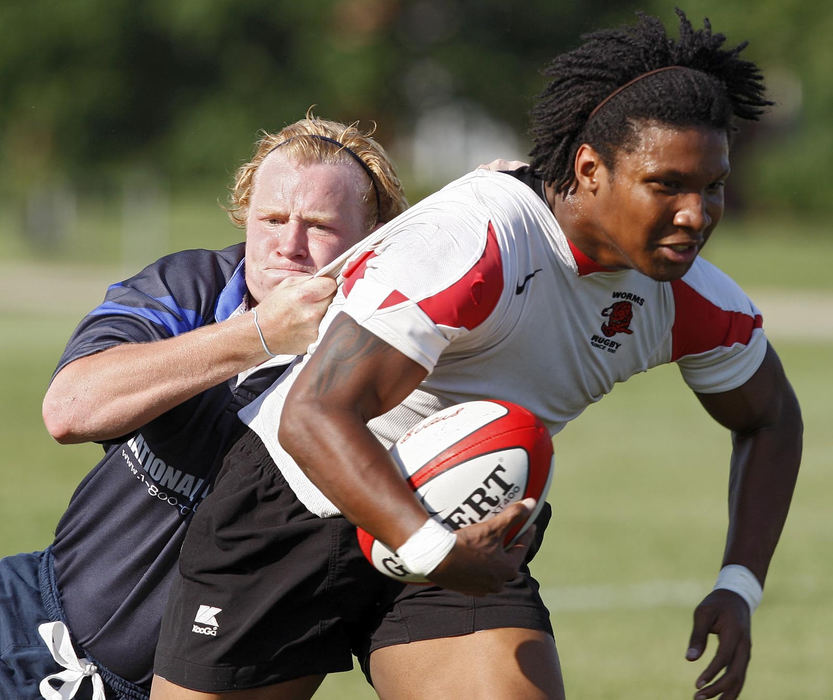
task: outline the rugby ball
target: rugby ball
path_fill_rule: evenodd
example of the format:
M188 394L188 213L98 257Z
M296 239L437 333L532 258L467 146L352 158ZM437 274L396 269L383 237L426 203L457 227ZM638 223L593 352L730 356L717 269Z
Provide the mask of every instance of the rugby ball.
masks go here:
M429 514L452 531L488 519L511 504L529 497L536 499L536 507L527 520L508 533L506 545L511 545L537 516L544 504L553 473L554 459L551 436L542 422L532 413L519 405L500 400L479 400L454 405L425 418L414 426L393 445L390 451L401 472ZM425 583L429 580L408 570L395 553L364 530L357 528L358 541L365 556L376 569L391 578L410 583Z

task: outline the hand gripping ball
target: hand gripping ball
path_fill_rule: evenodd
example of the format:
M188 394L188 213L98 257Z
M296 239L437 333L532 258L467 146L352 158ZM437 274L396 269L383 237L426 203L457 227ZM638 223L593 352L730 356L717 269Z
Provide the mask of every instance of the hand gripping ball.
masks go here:
M532 413L519 405L500 400L478 400L451 406L420 421L398 440L391 449L392 456L428 513L451 530L482 521L498 513L511 504L529 497L536 499L536 507L525 522L508 534L507 546L520 536L537 516L545 501L553 473L554 459L551 436L542 422ZM375 568L387 576L406 582L427 582L426 578L411 573L397 555L367 532L358 528L358 539L362 551Z

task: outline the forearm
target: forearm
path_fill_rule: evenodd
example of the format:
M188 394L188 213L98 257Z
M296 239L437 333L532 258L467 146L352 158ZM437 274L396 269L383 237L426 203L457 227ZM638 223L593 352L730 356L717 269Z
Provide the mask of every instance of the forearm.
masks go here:
M425 377L427 370L355 323L348 315L338 314L305 368L299 374L284 403L278 439L318 488L353 522L396 551L417 532L429 517L388 453L366 426L368 420L387 412L406 399ZM436 584L476 596L496 592L509 580L515 577L529 542L505 551L506 534L530 514L525 504L514 504L487 521L462 528L456 534L451 551L445 550L442 561L425 570ZM421 551L422 541L411 554Z
M785 375L780 360L772 347L768 347L763 361L754 375L737 389L721 394L698 394L698 398L713 418L732 432L733 445L729 490L729 525L723 563L744 565L751 570L762 585L786 519L799 468L802 446L802 424L800 408L796 396Z
M247 313L164 340L145 343L124 344L70 363L56 375L44 399L43 418L49 432L58 442L67 443L110 439L129 433L203 391L269 359L264 344L274 354L289 355L301 354L317 336L317 329L336 289L332 279L303 277L285 280L257 305L257 319L263 339L257 330L254 313Z
M299 375L286 399L279 428L279 440L317 487L355 524L365 529L390 547L396 548L426 520L427 514L418 502L387 451L366 426L369 420L395 407L415 389L426 375L426 370L359 326L348 316L341 314L336 317L307 365Z
M279 435L281 443L307 475L348 520L371 533L391 548L396 549L423 524L428 516L413 494L388 452L357 416L349 411L339 411L311 402L297 400L284 408Z
M789 408L776 426L761 429L750 434L734 434L729 503L729 527L723 564L742 564L751 570L763 586L769 565L785 523L798 473L801 455L801 419L796 405Z
M471 595L482 595L499 591L507 581L515 577L529 546L532 530L519 543L507 550L505 546L509 532L528 518L533 503L515 503L493 517L457 530L449 542L444 537L441 546L433 536L417 541L412 538L428 520L429 514L415 496L387 451L357 418L360 414L347 410L342 413L327 411L324 405L295 401L292 409L282 415L279 440L313 481L349 520L401 555L414 572L426 574L435 584ZM411 545L407 560L402 546L407 542Z
M123 344L72 362L57 374L46 394L43 404L43 419L50 434L62 444L111 439L128 433L194 396L267 359L251 317L249 313L161 341Z

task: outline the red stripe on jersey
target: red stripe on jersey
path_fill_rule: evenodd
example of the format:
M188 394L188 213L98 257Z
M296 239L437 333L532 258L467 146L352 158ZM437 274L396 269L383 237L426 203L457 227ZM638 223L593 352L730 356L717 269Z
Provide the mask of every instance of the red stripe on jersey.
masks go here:
M490 222L488 229L486 246L480 259L455 283L434 295L419 302L418 306L428 315L435 324L457 328L464 327L470 330L482 323L494 309L502 293L504 286L501 255L493 227Z
M737 343L746 344L750 341L754 330L762 327L762 317L758 314L754 316L741 312L722 309L705 298L680 279L671 282L675 303L675 318L672 330L672 362L683 356L702 353L719 346L729 347Z
M350 291L357 281L363 277L365 273L368 261L372 258L376 256L376 252L372 250L364 253L355 261L348 266L344 271L342 275L344 280L343 285L343 289L345 296L349 295Z
M380 308L385 308L396 305L405 301L407 301L407 297L400 292L395 290L389 294L379 307Z
M610 272L614 269L606 267L599 264L581 251L573 242L568 239L569 246L577 265L579 275L584 275L591 274L595 272Z
M492 225L489 224L486 246L483 253L476 263L454 284L432 296L421 301L417 304L436 324L454 327L464 327L471 330L484 321L495 307L503 290L503 273L500 252ZM343 273L343 288L345 296L349 294L356 282L365 275L368 262L377 254L373 251L368 251L352 263ZM393 290L378 308L385 308L407 301L407 297L397 290Z

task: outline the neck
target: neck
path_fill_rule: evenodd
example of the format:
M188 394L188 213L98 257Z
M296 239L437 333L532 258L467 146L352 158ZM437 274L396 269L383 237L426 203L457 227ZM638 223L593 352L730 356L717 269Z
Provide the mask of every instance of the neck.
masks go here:
M585 246L581 242L587 238L581 231L586 227L583 221L582 213L585 209L578 194L558 193L552 183L546 183L545 188L545 193L548 204L560 227L568 240L589 255L589 252L584 250Z
M593 263L604 267L604 244L599 241L597 230L592 217L592 202L587 201L588 194L580 192L572 193L557 193L551 184L546 184L545 189L547 201L552 212L565 236L573 247L577 249Z

